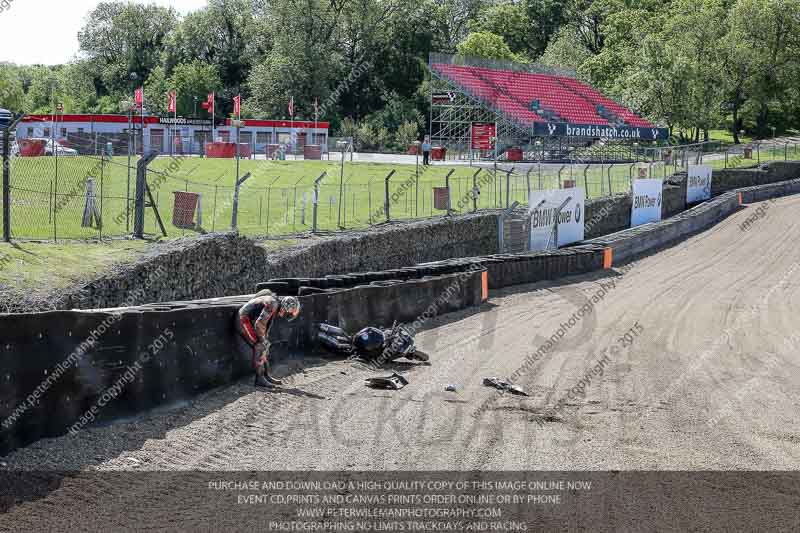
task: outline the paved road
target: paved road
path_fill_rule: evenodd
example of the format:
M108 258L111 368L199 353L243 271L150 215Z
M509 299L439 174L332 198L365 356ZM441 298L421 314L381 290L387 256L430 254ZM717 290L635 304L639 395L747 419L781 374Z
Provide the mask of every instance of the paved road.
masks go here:
M76 436L43 441L6 457L8 468L76 469L142 471L319 469L380 470L478 470L733 469L800 470L800 395L800 246L800 197L765 203L767 214L745 233L738 228L756 206L735 214L710 231L603 276L581 276L561 283L539 284L497 292L483 309L436 319L418 339L431 356L431 366L400 365L412 384L398 392L365 389L362 379L376 373L344 361L283 370L293 384L273 393L253 391L249 380L210 393L187 404L114 425L87 430ZM172 490L166 479L160 489L148 484L96 488L77 477L37 501L18 506L12 514L29 522L59 513L98 513L96 499L123 496L124 502L160 498ZM517 380L531 397L500 395L480 382L487 376L509 376L525 365ZM569 321L585 302L593 301L592 311ZM550 336L557 341L548 349L538 350ZM455 394L443 390L450 382L459 386Z

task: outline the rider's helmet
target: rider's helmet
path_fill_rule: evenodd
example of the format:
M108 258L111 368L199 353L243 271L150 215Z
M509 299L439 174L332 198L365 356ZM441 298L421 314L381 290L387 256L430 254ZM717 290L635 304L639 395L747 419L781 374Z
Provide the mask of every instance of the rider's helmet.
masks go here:
M299 316L300 312L300 304L299 300L295 297L291 296L281 297L281 306L280 308L284 316L286 316L288 321L290 322L294 320Z

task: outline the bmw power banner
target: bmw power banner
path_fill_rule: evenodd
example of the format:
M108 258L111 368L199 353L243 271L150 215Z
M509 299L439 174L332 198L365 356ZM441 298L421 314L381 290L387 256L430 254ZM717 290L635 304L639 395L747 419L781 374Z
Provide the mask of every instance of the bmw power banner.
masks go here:
M633 200L631 218L631 227L635 227L644 224L661 220L662 206L662 193L663 183L661 179L636 179L633 185Z
M687 204L695 203L710 199L711 197L712 167L707 165L690 165L688 168L687 195Z
M531 223L530 238L530 250L545 250L584 240L584 225L585 191L581 188L565 189L538 191L532 191L529 198L529 211Z

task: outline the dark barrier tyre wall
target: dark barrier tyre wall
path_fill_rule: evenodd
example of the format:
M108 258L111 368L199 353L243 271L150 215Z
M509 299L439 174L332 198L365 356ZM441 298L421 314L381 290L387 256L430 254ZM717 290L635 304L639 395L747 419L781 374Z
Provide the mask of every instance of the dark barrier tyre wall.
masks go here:
M0 329L3 333L0 372L3 384L0 395L0 455L41 438L63 435L76 423L81 427L97 419L112 419L192 396L212 387L228 383L250 371L250 352L239 339L234 327L237 311L249 298L244 296L205 301L164 304L97 312L65 311L0 316ZM279 321L271 334L271 341L285 341L290 348L309 349L313 344L317 323L325 321L350 329L358 329L367 325L388 326L394 321L411 322L427 313L433 316L481 304L482 269L468 269L463 272L381 285L360 286L348 289L332 289L300 298L303 309L302 318L291 324Z

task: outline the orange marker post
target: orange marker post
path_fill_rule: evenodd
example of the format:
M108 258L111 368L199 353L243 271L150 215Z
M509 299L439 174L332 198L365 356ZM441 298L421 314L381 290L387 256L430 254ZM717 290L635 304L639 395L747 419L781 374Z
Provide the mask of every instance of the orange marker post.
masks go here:
M613 248L606 248L604 251L604 255L603 268L606 270L611 269L613 262Z

